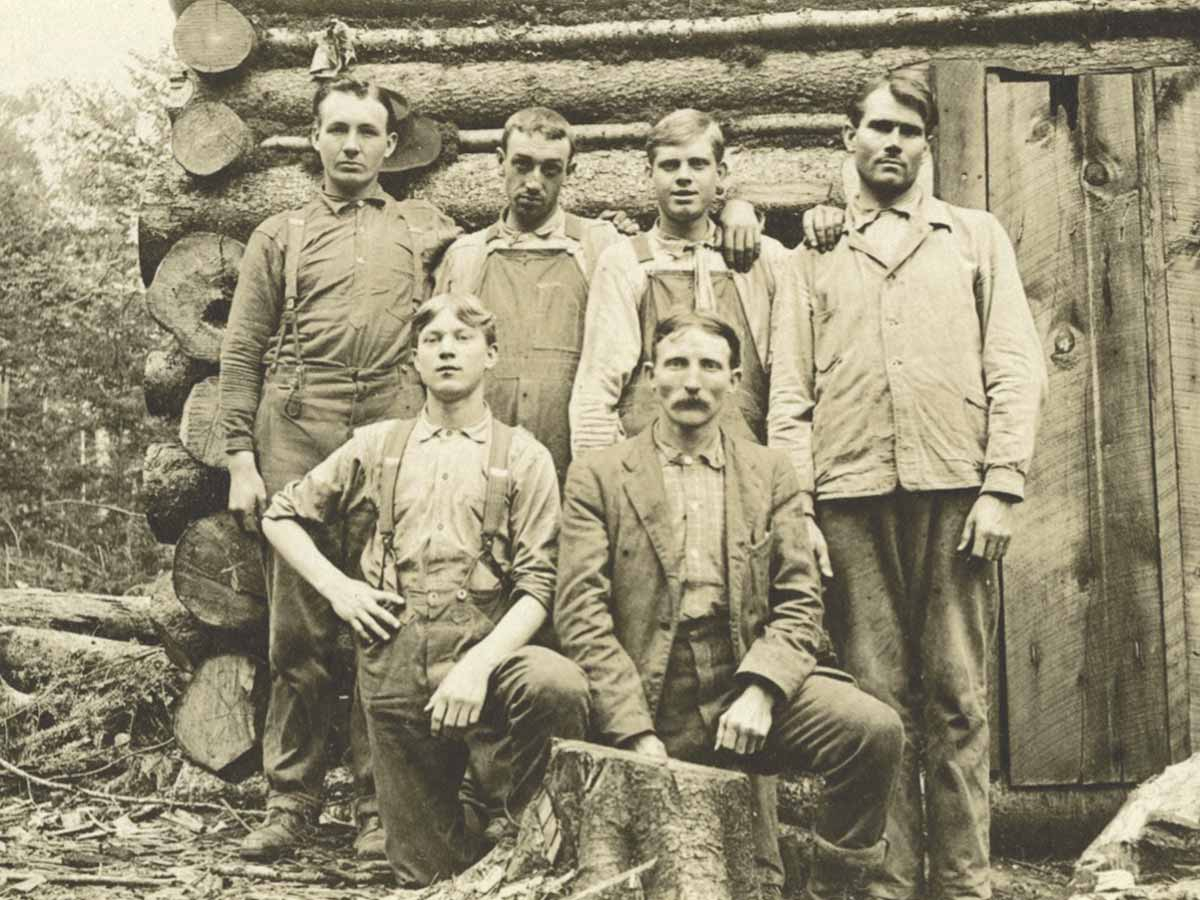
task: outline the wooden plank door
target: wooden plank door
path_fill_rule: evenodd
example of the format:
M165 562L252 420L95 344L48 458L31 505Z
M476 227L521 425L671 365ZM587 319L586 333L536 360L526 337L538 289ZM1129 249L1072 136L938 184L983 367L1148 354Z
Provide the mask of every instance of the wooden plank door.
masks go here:
M1128 782L1160 770L1168 759L1162 622L1140 191L1133 76L1124 74L1013 80L993 71L986 86L988 205L1009 231L1038 325L1050 375L1050 397L1042 419L1026 502L1019 507L1018 530L1004 568L1004 637L1010 777L1017 785Z

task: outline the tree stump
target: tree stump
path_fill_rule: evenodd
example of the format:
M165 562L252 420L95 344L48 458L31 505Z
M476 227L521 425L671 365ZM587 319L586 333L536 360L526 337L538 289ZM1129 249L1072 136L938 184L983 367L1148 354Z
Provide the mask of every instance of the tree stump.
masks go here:
M191 104L181 112L172 124L171 147L174 158L190 174L202 177L214 175L229 167L252 145L252 135L249 128L234 111L224 104L215 102L199 102Z
M249 775L260 765L260 744L269 690L269 683L266 664L246 656L225 654L208 658L199 665L181 698L175 715L174 730L177 743L186 758L201 767L228 780L237 781Z
M174 589L181 603L199 620L213 627L232 629L264 627L267 619L266 585L259 541L255 536L243 532L229 512L220 512L192 522L181 534L176 545L173 568Z
M160 263L146 295L146 307L155 321L174 335L183 351L191 358L211 363L219 363L223 327L227 320L244 247L240 241L210 232L196 232L183 237L172 246Z
M212 376L193 386L183 407L179 432L181 444L197 461L214 468L226 468L225 436L221 422L220 407L220 387L219 376Z
M672 760L661 762L640 755L580 741L555 741L545 783L557 817L564 851L557 864L578 867L581 875L573 887L576 891L607 883L656 858L658 862L642 876L645 900L743 900L759 896L751 823L753 813L749 780L745 774Z
M177 20L173 37L174 46L179 59L201 74L210 75L228 72L240 66L254 49L255 35L252 25L236 8L223 0L195 0L182 11Z
M174 543L192 519L223 509L228 493L228 472L214 469L199 464L180 444L154 443L147 448L143 463L142 493L149 526L156 539L161 543Z
M150 415L168 418L180 418L186 400L193 385L216 373L216 363L192 359L172 340L171 347L153 350L146 354L143 371L143 391L147 410Z

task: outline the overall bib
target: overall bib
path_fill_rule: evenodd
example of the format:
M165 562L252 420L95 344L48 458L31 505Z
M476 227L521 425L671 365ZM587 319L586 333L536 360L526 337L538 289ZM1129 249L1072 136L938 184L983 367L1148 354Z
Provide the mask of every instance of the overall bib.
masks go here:
M480 721L457 737L431 735L428 703L442 681L468 650L484 639L514 604L509 583L511 548L508 521L510 427L494 418L479 550L461 580L434 584L396 572L397 589L405 601L398 628L388 640L370 643L359 654L359 685L375 767L380 815L386 832L386 852L401 885L424 885L470 866L488 847L467 828L458 788L468 772L481 801L502 814L520 810L540 784L551 736L582 738L586 730L587 682L579 667L547 648L526 645L508 656L492 673ZM379 524L384 550L380 588L392 550L396 521L396 487L401 461L415 422L403 421L388 438L382 472Z
M633 246L647 278L647 286L641 299L639 312L642 341L642 354L618 405L618 412L625 435L632 438L658 417L658 404L643 373L643 364L652 359L655 328L660 321L676 313L695 310L697 293L694 272L687 270L653 270L654 255L648 236L643 234L633 238ZM732 325L740 340L742 377L734 404L727 405L721 423L733 432L761 444L766 444L766 420L768 393L768 376L755 343L733 273L726 270L710 274L714 307L712 311Z
M395 365L393 360L363 359L356 365L311 367L303 359L297 315L299 258L304 236L303 219L290 219L285 250L285 306L265 376L254 429L257 462L268 496L304 475L349 439L355 428L391 417L417 415L424 402L424 391L410 365ZM269 635L271 691L263 742L264 769L271 788L270 806L314 811L320 804L326 767L325 752L335 705L333 650L343 626L325 599L263 542L270 612ZM356 575L360 551L374 523L360 517L330 528L313 527L309 530L321 551L344 571ZM350 732L350 763L358 795L367 799L359 814L373 811L370 755L362 716L355 693ZM392 310L404 305L413 308L413 286L421 283L419 272L413 272L407 298L381 295L371 300ZM360 330L372 326L375 317L371 309L356 310L349 325Z
M500 358L489 376L486 398L494 415L507 424L523 426L550 450L561 486L565 479L570 457L569 401L582 345L588 286L580 249L554 248L490 249L475 293L496 316ZM565 233L579 247L583 231L578 217L565 214Z

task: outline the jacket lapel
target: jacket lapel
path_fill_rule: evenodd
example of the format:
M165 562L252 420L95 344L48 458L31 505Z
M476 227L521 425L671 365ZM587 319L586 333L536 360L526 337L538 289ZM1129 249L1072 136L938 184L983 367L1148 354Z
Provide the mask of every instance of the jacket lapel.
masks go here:
M624 489L630 503L644 528L665 572L676 575L680 562L677 543L670 539L670 526L666 504L665 485L651 431L651 425L627 443L624 465L629 474L624 483Z
M722 430L726 463L724 480L726 537L725 545L728 597L732 622L740 622L751 543L761 540L764 535L756 533L756 524L762 517L762 508L765 498L762 473L748 455L738 452L738 442ZM739 656L746 651L746 647L739 647ZM739 634L735 626L734 633Z

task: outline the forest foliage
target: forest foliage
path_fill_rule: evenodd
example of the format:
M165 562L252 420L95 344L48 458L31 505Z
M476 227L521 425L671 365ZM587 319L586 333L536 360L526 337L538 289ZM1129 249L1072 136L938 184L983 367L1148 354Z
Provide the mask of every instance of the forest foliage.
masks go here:
M163 439L166 426L147 417L140 388L144 354L163 339L145 311L137 260L135 224L140 183L150 160L165 151L170 135L157 98L166 77L166 63L143 59L132 64L130 92L99 83L44 83L19 96L0 95L0 190L6 213L0 217L0 254L4 260L0 310L0 587L26 586L120 593L149 579L165 563L165 550L154 543L139 505L141 459L148 441Z

